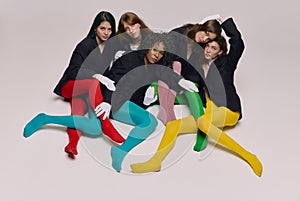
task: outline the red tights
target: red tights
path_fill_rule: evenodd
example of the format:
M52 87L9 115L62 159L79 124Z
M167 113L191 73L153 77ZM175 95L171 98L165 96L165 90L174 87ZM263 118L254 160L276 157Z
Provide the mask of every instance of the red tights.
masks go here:
M95 79L86 79L84 80L70 80L62 87L61 92L63 97L70 99L71 109L71 115L80 115L82 116L86 114L88 108L84 98L87 94L90 105L93 109L101 103L103 99L100 88L100 82ZM102 132L112 139L114 141L119 143L124 141L124 139L113 126L109 119L102 120L102 114L99 118L101 122L102 128ZM78 155L77 149L77 145L82 132L72 128L68 128L67 130L69 137L69 142L64 151L72 155Z

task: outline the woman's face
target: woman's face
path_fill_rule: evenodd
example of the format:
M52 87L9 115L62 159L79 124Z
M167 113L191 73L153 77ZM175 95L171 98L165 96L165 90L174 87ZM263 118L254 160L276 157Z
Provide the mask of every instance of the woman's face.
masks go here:
M211 40L215 39L217 35L216 34L216 33L205 31L198 31L195 35L195 41L198 43L206 43Z
M205 46L204 51L205 58L209 60L212 60L216 58L220 55L221 55L223 51L220 49L220 45L215 41L210 41L212 42L208 42Z
M124 21L123 27L124 25L124 29L129 36L134 39L138 38L140 35L140 29L141 25L138 23L131 25L125 22Z
M104 21L100 23L98 27L97 27L95 31L96 31L96 35L99 40L100 38L100 41L105 41L110 37L112 33L112 29L111 25L108 21Z
M146 59L149 64L154 64L158 62L163 58L165 51L165 45L161 42L159 43L154 44L154 46L150 49L148 51L146 55Z

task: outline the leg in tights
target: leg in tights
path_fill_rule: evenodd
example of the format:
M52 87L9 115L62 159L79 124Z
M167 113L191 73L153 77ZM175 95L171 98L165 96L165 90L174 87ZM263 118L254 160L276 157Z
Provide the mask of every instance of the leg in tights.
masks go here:
M98 118L92 112L92 116L88 118L83 116L74 115L74 116L67 115L69 116L57 116L49 115L42 113L41 113L36 116L29 122L25 126L23 135L27 138L34 134L35 132L43 126L49 124L54 124L76 129L93 136L101 136L102 134L101 124Z
M76 155L78 154L77 147L79 139L82 133L83 132L81 132L74 128L68 128L67 131L69 138L69 142L65 148L65 152L72 155ZM82 116L86 113L87 107L86 103L83 98L73 97L70 102L71 106L71 115L75 115Z
M235 125L239 117L239 113L233 112L227 108L223 107L220 107L216 109L211 111L206 111L205 114L198 118L197 123L199 129L205 133L214 140L220 144L240 155L250 165L254 172L257 176L261 176L262 172L262 165L258 158L253 154L246 150L234 140L219 128L223 128L225 126L231 126Z
M176 118L174 111L174 102L176 97L176 93L174 90L170 89L168 85L162 81L160 79L158 82L158 92L160 105L160 109L157 118L163 122L165 124L170 121L175 120ZM172 65L173 71L178 74L180 75L181 73L182 67L180 62L176 61L174 61Z
M35 117L25 126L23 136L28 137L35 133L38 129L47 124L54 124L66 126L68 127L69 140L69 144L65 147L65 151L70 154L70 158L77 154L77 146L79 138L81 131L88 134L96 136L102 136L102 129L100 121L96 116L93 110L89 106L89 118L84 117L83 115L65 116L53 116L42 113L39 114ZM80 101L78 102L83 101L83 99L76 99ZM80 108L85 108L83 107L77 107ZM74 101L71 102L74 103Z
M197 119L204 114L203 106L202 101L198 93L194 92L190 92L186 91L185 94L187 100L189 105L190 110L194 118ZM204 133L199 129L198 128L197 133L196 142L194 146L194 150L196 151L200 151L206 148L207 144L207 135Z
M130 132L127 138L122 145L118 146L114 146L111 148L112 166L116 171L120 172L122 163L127 153L135 147L146 139L155 129L157 125L157 121L153 115L147 111L133 103L129 101L126 101L117 112L112 115L114 119L127 124L134 125L134 128Z
M185 129L183 128L192 129L190 130L186 130L186 132L191 132L195 132L197 128L193 126L196 122L192 116L184 118L182 122L176 125L183 124L188 124L186 125L177 126L176 130L171 130L172 128L176 127L176 126L172 125L168 126L168 124L181 120L176 120L168 123L166 128L165 134L159 147L157 151L153 157L145 163L140 163L132 164L131 167L133 171L139 173L152 171L156 171L160 170L160 164L161 162L173 147L175 140L177 135L173 133L185 132L179 128ZM257 176L261 176L262 172L262 165L258 158L253 154L246 150L234 140L221 130L216 127L209 122L211 121L202 120L206 118L204 114L203 116L199 117L197 123L199 129L206 133L210 137L222 145L233 151L238 154L246 161L247 161ZM171 132L170 131L171 136L167 134L169 127L170 127Z
M66 98L72 98L73 101L75 97L82 98L84 97L82 96L87 96L90 104L93 110L103 101L103 99L100 88L100 84L98 80L94 79L87 79L83 80L71 80L67 82L65 86L62 87L62 95ZM118 132L107 117L104 121L102 118L103 115L99 117L100 120L102 125L102 129L103 133L110 137L112 140L119 143L124 141L124 139ZM81 110L80 108L78 109L76 108L83 106L80 104L78 105L73 103L72 106L72 111L75 110ZM76 137L75 133L73 135Z
M194 133L197 131L197 127L193 116L188 116L188 117L168 122L166 126L165 132L160 143L158 148L156 152L152 157L152 158L145 162L141 163L131 164L131 168L133 172L138 173L143 173L148 172L159 171L161 168L161 164L163 160L173 148L178 134L190 133Z
M163 122L163 124L166 124L168 122L176 119L174 111L174 103L176 95L176 92L173 90L169 88L167 84L160 80L158 82L158 89L159 101L160 105L159 112L157 116L157 118Z

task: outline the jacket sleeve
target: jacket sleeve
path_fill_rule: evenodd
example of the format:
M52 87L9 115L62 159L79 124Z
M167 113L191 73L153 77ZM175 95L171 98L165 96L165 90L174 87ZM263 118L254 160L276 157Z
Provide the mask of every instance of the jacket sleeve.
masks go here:
M229 38L230 49L228 55L227 54L228 62L232 65L228 65L233 69L231 70L235 70L239 60L244 50L245 46L241 36L241 34L238 30L232 18L230 18L221 24L221 25L225 33Z
M69 65L69 70L68 72L70 79L80 79L91 78L92 75L96 73L93 69L87 68L82 66L86 59L90 53L94 48L95 47L91 47L86 44L82 42L78 44L73 52Z
M112 80L115 81L115 85L117 85L118 81L127 73L128 73L128 66L131 66L129 65L125 65L127 62L126 57L121 57L121 58L116 60L113 64L110 70L108 70L103 74ZM107 89L103 89L104 93L103 92L104 101L110 103L111 103L111 99L113 91L111 91Z

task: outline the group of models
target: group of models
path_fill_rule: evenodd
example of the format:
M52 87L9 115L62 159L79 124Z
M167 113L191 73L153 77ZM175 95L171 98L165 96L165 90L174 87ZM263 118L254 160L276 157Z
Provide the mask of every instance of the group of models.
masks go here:
M78 44L73 52L69 65L54 90L56 94L62 97L71 104L71 115L61 116L54 116L42 113L34 117L24 128L24 136L29 137L45 124L56 124L66 126L69 140L65 150L70 156L78 155L77 146L80 136L84 133L96 136L104 134L119 145L111 146L112 167L120 173L123 160L131 150L146 139L156 129L158 119L166 125L163 136L155 154L146 162L130 164L132 171L136 173L159 171L163 160L172 149L174 145L178 134L195 133L197 136L194 151L202 151L207 145L207 136L237 154L248 163L258 177L262 175L262 164L256 156L245 149L223 131L224 127L236 125L242 116L240 99L234 85L234 73L244 50L244 44L241 35L232 18L224 19L218 15L210 16L200 23L183 25L168 32L157 33L151 30L136 13L127 12L122 15L119 21L117 29L114 17L110 12L101 11L96 17L87 36ZM174 111L174 104L188 104L192 115L177 120ZM110 118L133 126L126 139L119 132L110 121ZM146 110L148 106L160 103L160 109L157 117ZM227 50L227 42L222 33L222 29L229 39L230 48Z

